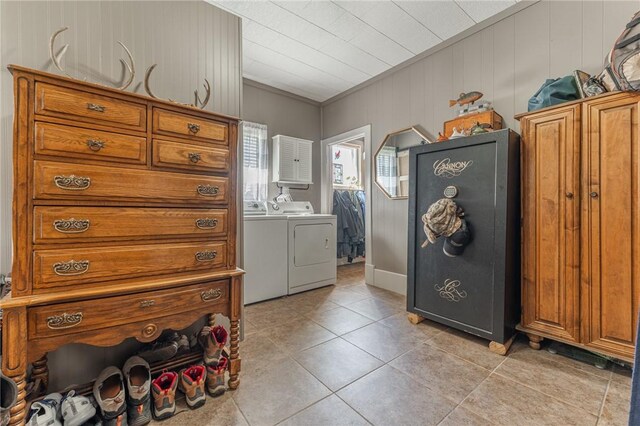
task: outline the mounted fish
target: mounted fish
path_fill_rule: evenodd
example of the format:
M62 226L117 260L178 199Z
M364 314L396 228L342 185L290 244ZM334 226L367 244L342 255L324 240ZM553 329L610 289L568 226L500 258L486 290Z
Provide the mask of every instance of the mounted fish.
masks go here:
M69 46L67 43L59 50L57 56L54 52L54 47L56 39L60 34L67 30L70 27L63 27L52 34L50 38L49 48L50 58L53 65L63 74L70 78L75 78L67 73L61 65L61 61ZM121 58L120 61L129 75L129 78L125 80L121 86L117 87L120 90L124 90L130 86L133 81L135 74L135 64L131 53L127 47L122 42L118 41L118 44L124 49L126 54L128 57L128 62ZM86 78L82 80L86 82Z
M461 93L458 99L449 101L449 106L452 107L457 104L461 106L468 104L474 105L472 104L483 97L483 93L476 91L465 93Z
M196 107L202 109L207 105L210 99L211 92L211 88L210 84L207 79L204 79L204 84L203 84L206 94L204 99L201 99L199 95L197 90L194 91L194 104L186 104L175 101L171 99L167 99L171 102L177 103L183 105L187 105L192 107ZM145 71L144 86L145 90L150 97L157 99L157 96L151 91L149 82L151 74L157 65L158 64L154 64Z

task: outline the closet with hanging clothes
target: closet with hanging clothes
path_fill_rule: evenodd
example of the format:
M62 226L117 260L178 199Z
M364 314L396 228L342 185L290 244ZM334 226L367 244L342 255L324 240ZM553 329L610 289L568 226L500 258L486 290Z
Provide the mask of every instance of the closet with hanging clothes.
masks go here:
M348 263L352 263L354 259L365 256L365 193L361 190L334 190L333 195L333 205L332 214L337 216L337 259L346 258Z

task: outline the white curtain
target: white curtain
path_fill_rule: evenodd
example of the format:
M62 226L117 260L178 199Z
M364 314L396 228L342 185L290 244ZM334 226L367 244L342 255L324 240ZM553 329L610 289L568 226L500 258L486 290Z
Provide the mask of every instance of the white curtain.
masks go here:
M246 201L264 201L267 199L268 182L268 158L267 135L267 126L262 124L247 122L243 122L243 199Z

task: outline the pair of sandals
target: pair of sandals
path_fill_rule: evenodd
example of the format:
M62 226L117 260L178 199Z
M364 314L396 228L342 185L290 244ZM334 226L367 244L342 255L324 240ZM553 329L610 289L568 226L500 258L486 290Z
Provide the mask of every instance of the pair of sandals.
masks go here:
M63 397L60 393L52 393L48 395L43 399L32 404L29 413L29 419L26 426L63 426L80 426L94 417L96 413L96 409L88 398L80 395L75 395L73 389Z

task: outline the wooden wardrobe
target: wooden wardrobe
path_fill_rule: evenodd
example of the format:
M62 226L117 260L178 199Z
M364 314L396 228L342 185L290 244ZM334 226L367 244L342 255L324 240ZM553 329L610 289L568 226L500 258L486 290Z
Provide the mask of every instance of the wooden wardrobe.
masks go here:
M614 93L591 98L516 116L521 121L522 239L522 316L519 328L529 336L531 347L538 349L543 338L553 339L627 361L633 361L640 292L640 169L639 128L640 94Z

